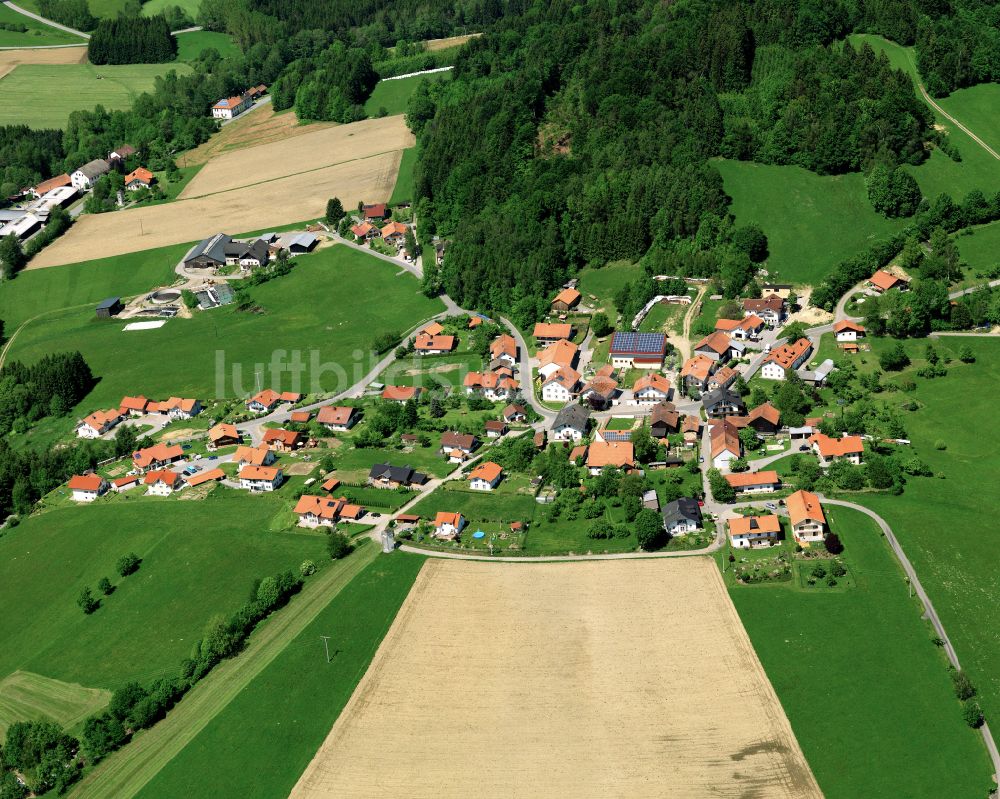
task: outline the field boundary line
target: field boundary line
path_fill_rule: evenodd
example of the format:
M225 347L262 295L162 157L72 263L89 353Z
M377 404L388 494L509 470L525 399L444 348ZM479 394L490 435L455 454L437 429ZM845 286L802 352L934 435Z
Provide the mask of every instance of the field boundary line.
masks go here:
M81 781L69 794L76 799L115 797L119 799L129 799L138 793L287 647L350 582L378 556L379 550L375 545L367 545L344 560L333 564L312 580L307 582L302 592L253 633L245 650L235 657L221 663L191 690L165 718L148 730L138 734L133 741L107 759Z

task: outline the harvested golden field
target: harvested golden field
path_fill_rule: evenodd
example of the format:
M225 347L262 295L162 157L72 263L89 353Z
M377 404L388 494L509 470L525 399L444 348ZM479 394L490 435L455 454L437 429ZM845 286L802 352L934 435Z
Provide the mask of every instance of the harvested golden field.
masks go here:
M276 114L272 105L256 109L224 127L208 141L178 157L177 162L179 166L192 166L206 163L215 157L224 153L313 133L318 130L338 126L335 122L317 122L300 125L294 111L289 110Z
M323 168L414 146L416 140L406 126L403 115L365 120L350 124L316 129L288 140L275 141L244 149L222 153L207 163L180 195L180 199L193 198L271 181L291 175L314 175ZM344 197L345 207L350 206ZM261 187L265 192L270 187Z
M275 227L322 217L328 197L339 196L348 209L361 201L378 202L387 200L393 191L402 151L393 152L324 167L304 173L276 179L258 186L237 189L175 202L96 215L82 215L69 231L29 262L27 269L45 268L193 241L221 231L232 234Z
M463 35L439 39L427 40L424 42L425 50L432 52L459 46L464 44L471 39L483 35L480 33L472 33L474 34Z
M686 558L520 565L429 559L361 683L292 793L296 799L342 796L361 797L670 797L811 799L822 796L711 559Z
M79 47L64 47L44 49L24 49L0 50L0 78L8 74L20 65L33 65L37 64L48 65L76 64L85 62L88 48L84 45Z

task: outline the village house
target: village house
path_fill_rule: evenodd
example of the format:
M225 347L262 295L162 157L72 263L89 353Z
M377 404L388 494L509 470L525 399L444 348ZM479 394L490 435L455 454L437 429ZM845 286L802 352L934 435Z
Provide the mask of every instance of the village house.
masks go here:
M672 391L670 381L660 373L652 372L639 378L632 387L634 401L643 404L653 404L670 400Z
M740 416L746 413L745 403L740 395L727 389L719 389L705 393L702 397L702 402L707 416L711 419L716 419L728 416Z
M507 426L504 421L494 420L488 420L484 423L484 427L487 438L494 439L498 439L507 433Z
M650 417L650 435L656 439L664 439L670 434L678 432L680 421L680 415L672 403L664 401L653 406Z
M732 339L744 341L755 341L759 339L766 326L763 320L754 313L738 320L724 319L717 320L715 330L727 335Z
M662 369L667 349L666 334L660 333L615 332L612 337L609 352L610 363L616 368Z
M185 486L179 474L167 469L148 471L144 476L143 480L143 484L147 487L146 494L153 496L168 496Z
M733 473L725 475L726 480L738 495L775 492L781 489L781 480L776 471L768 470L768 471Z
M702 427L700 417L696 414L691 414L684 417L681 429L684 439L685 448L693 448L696 444L701 433Z
M127 415L131 417L140 417L146 414L149 401L145 396L140 395L135 397L127 396L123 397L119 405L122 415Z
M437 512L434 523L434 534L436 538L450 540L456 538L464 527L467 522L461 513L441 512Z
M709 391L714 391L722 389L727 389L734 384L739 375L738 371L728 366L724 366L710 376L707 382L707 387Z
M253 413L258 414L268 413L272 411L281 403L293 403L301 400L301 394L290 392L286 392L280 393L268 388L261 391L246 401L247 409Z
M351 429L360 419L361 413L358 408L347 406L325 406L320 408L316 418L317 422L333 432L345 432Z
M386 203L376 203L374 204L364 204L361 209L362 215L365 221L376 222L382 222L390 215Z
M117 493L122 493L136 487L139 483L139 478L135 475L127 475L111 480L111 489Z
M350 229L353 234L359 239L367 241L380 236L380 229L374 225L366 221L353 225Z
M837 344L856 343L858 339L866 337L866 329L861 325L849 320L842 320L833 324L833 332L835 333Z
M422 391L422 387L398 386L393 385L385 387L381 394L382 400L404 404L411 400L416 400Z
M772 328L779 327L784 318L784 301L775 294L762 299L743 299L742 305L745 318L754 315L762 320L767 327Z
M500 481L502 477L502 467L494 462L489 461L478 464L469 475L470 489L482 491L492 491Z
M735 548L754 548L773 545L779 541L781 530L780 521L778 517L774 515L764 516L739 516L729 519L728 524L731 545Z
M349 503L345 497L337 499L331 497L311 495L301 495L293 511L298 517L298 526L313 528L321 526L333 526L341 520L349 520L353 521L364 515L364 507Z
M502 414L504 421L510 424L524 422L527 418L526 409L523 405L515 404L511 404L504 408Z
M696 389L700 391L705 391L710 377L720 363L704 355L700 354L687 360L683 365L680 374L685 390Z
M147 412L156 412L167 415L171 420L185 420L190 419L198 415L202 410L202 406L199 400L192 398L169 397L169 399L158 403L149 403L151 407L147 406Z
M291 412L289 419L293 423L306 424L311 421L313 415L311 410L299 410Z
M232 461L240 467L249 465L254 466L268 466L276 460L276 456L273 450L264 443L259 446L238 446L232 457Z
M587 383L580 392L580 397L592 408L596 410L605 410L611 407L618 390L618 382L611 377L603 376L596 376Z
M492 401L498 401L508 399L519 390L520 382L500 372L468 372L463 380L467 395L479 394Z
M120 171L124 171L125 167L125 161L136 153L136 148L128 144L124 144L117 147L108 154L108 159L109 164Z
M107 161L100 159L95 159L80 167L71 174L71 185L75 188L82 191L91 189L100 177L106 174L110 171L110 166Z
M674 536L695 532L702 527L702 516L700 507L696 499L688 498L680 498L665 505L662 512L664 528L669 535Z
M798 490L786 498L785 502L794 539L799 545L806 545L824 540L826 520L818 497L813 493L802 490Z
M451 335L429 335L421 333L416 336L414 342L414 350L417 354L424 355L431 355L446 354L450 352L454 349L456 342L456 338Z
M909 288L909 282L905 279L884 270L878 270L869 278L868 285L878 294L882 294L892 289L897 289L900 291L907 291Z
M252 99L249 94L246 94L222 99L212 106L212 115L214 119L231 120L251 107L252 103Z
M133 454L133 467L142 473L152 470L162 469L169 464L180 460L183 456L183 448L179 445L171 445L160 443L147 448L139 450Z
M240 487L253 493L270 492L276 490L281 484L284 478L281 467L247 465L241 468L238 474Z
M518 362L519 350L516 340L511 336L507 334L502 334L491 342L490 347L490 352L491 360L503 360L511 366L516 366Z
M322 490L328 492L333 492L336 488L340 486L341 482L338 478L331 476L326 479L321 485Z
M577 345L565 340L560 340L550 345L540 352L538 356L539 362L538 373L542 379L546 379L561 368L575 368L579 353Z
M731 341L729 336L724 333L718 332L713 332L704 338L696 344L693 351L697 355L701 355L715 361L722 362L729 359L731 352Z
M826 468L836 461L845 461L853 465L860 465L863 458L863 439L859 436L846 435L839 439L830 437L816 431L809 439L813 450L817 454L821 468Z
M566 441L572 440L578 441L586 436L590 419L590 411L582 406L575 404L565 406L559 411L552 427L552 439Z
M453 431L442 432L440 447L440 453L449 457L450 462L462 462L466 459L471 456L477 445L477 441L474 435L470 434L464 434Z
M784 344L772 350L766 357L760 371L761 377L765 379L776 380L782 380L786 379L788 372L799 368L808 358L812 351L812 345L809 339L801 338L791 344Z
M265 431L262 442L266 446L276 452L291 452L302 447L305 442L305 435L298 431L289 430L278 428L273 428Z
M111 409L104 411L95 411L79 422L76 427L77 436L82 438L95 439L114 428L122 420L123 415L120 409Z
M566 288L559 292L551 304L551 308L553 312L557 313L570 311L580 303L581 298L581 294L576 288Z
M73 500L77 502L92 502L108 490L108 482L101 476L94 473L83 475L75 475L70 478L68 485Z
M382 239L388 243L398 247L404 244L405 236L409 229L407 225L397 221L391 221L381 228L380 233Z
M481 325L485 321L484 317L477 315L471 315L469 321L467 324L467 328L471 330Z
M270 257L270 247L265 239L257 238L250 242L236 240L224 233L217 233L196 244L184 257L183 263L186 268L199 269L218 269L224 266L238 266L245 271L268 264Z
M750 411L748 418L748 426L753 428L758 434L767 436L776 434L780 429L780 412L770 402L766 402Z
M587 467L591 475L599 475L604 467L616 468L628 471L635 467L634 450L632 441L595 441L589 447L587 454Z
M129 191L136 191L143 188L150 188L154 181L154 176L152 172L143 167L139 167L124 177L124 183L125 189Z
M542 381L541 394L543 400L552 403L568 403L573 399L580 379L580 373L570 367L561 367Z
M422 485L427 482L427 475L417 472L411 466L396 466L386 463L376 463L371 468L367 480L368 484L374 487L394 490L400 488L406 488L416 485Z
M725 418L713 425L710 431L711 455L711 461L714 468L727 469L731 461L741 457L742 453L741 444L738 433L738 427Z
M72 185L71 177L67 172L60 175L41 182L29 191L37 198L40 198L49 192Z
M568 340L572 338L573 330L572 325L567 323L537 323L534 328L533 335L537 344L542 345L552 344L563 339Z
M431 321L417 332L418 335L437 336L442 334L445 328L438 321Z

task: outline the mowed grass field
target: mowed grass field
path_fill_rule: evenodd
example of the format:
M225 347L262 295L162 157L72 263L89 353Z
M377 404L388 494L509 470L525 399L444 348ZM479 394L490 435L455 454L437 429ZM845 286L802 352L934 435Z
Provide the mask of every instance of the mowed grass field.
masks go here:
M172 70L182 73L190 72L190 67L182 63L167 64L145 64L106 66L99 67L88 64L27 64L19 66L0 80L0 125L25 124L34 128L63 128L73 110L92 110L98 103L109 109L127 109L139 94L152 89L156 76L163 75Z
M981 281L974 278L977 272L987 273L1000 264L1000 223L992 223L973 228L970 235L959 235L954 239L959 251L961 261L968 265L966 284L973 285Z
M174 319L157 329L122 332L126 323L119 319L97 320L91 307L49 315L25 327L14 341L7 357L31 363L49 352L79 349L100 380L79 410L104 407L128 394L216 397L220 388L228 397L253 393L257 371L263 384L309 393L313 376L325 391L343 390L361 378L375 365L370 346L375 335L391 331L403 332L444 309L440 301L425 298L413 276L367 254L342 246L329 246L295 260L291 274L248 290L262 310L258 313L237 311L233 305L195 314L192 319ZM286 367L297 352L304 366L298 389L290 376L272 368L272 354L278 351Z
M757 223L767 236L770 254L766 264L772 279L798 284L816 285L841 261L877 241L886 239L905 225L905 220L886 219L873 210L867 198L863 175L858 173L834 176L821 176L795 166L777 166L727 160L714 161L724 180L725 191L733 198L732 209L738 225Z
M26 16L4 5L0 5L0 23L23 25L29 30L22 32L0 30L0 47L32 47L74 44L79 44L83 42L81 37L57 29Z
M821 795L712 561L704 557L679 561L658 560L520 565L428 560L364 678L290 796L294 797L363 796L451 797L550 796L597 797L728 796L817 797ZM373 758L374 742L391 742L391 757Z
M983 796L991 770L979 734L965 726L948 677L946 657L931 643L932 630L921 618L920 603L908 597L903 575L874 522L856 510L827 506L825 510L831 527L845 543L844 558L854 585L845 590L801 589L791 583L745 586L730 583L729 593L827 799L854 799L858 797L905 797Z
M298 566L304 559L313 559L320 567L329 562L322 536L267 531L267 519L283 509L284 500L274 497L251 497L231 492L201 501L173 502L135 497L131 502L55 509L30 517L0 538L0 592L6 612L0 618L0 678L22 671L92 688L114 689L131 678L146 681L175 673L213 614L232 612L246 600L255 579ZM87 617L75 602L84 585L93 588L106 575L118 587L110 597L101 597L101 608ZM132 551L144 560L138 572L125 579L116 574L115 561Z
M110 699L112 692L64 682L28 672L16 671L0 680L0 741L4 738L9 727L14 722L28 720L48 720L56 722L65 729L72 729L89 715L104 707Z
M422 81L435 82L451 79L451 72L441 72L404 78L382 80L377 83L365 105L365 111L370 116L375 116L384 110L387 115L406 114L409 100Z
M398 552L389 557L380 557L355 577L283 651L138 793L139 799L171 798L184 795L224 795L284 799L315 754L363 675L416 578L424 559L420 556ZM320 635L330 636L332 659L327 664Z
M224 58L239 54L239 49L228 34L208 31L193 31L176 36L178 48L177 61L188 62L195 60L203 50L213 48ZM153 0L143 6L143 15L150 15L149 7L157 4L157 0ZM177 5L171 0L168 5Z
M83 63L86 59L87 49L85 45L77 47L61 47L50 49L24 49L0 50L0 80L21 65L77 65ZM0 8L7 8L1 4Z
M166 8L170 6L177 6L186 12L192 19L196 19L201 5L201 0L149 0L142 5L142 14L145 16L153 16L160 13Z
M412 202L414 198L414 169L416 165L418 155L416 146L403 150L395 185L389 200L390 207L403 202Z
M916 454L932 468L935 477L911 477L902 496L864 496L861 501L884 517L897 535L931 597L965 669L979 689L979 701L992 727L1000 726L1000 641L996 614L1000 600L1000 531L992 518L1000 504L1000 451L993 428L996 386L1000 383L1000 341L995 338L945 337L934 342L939 355L952 357L948 377L927 381L911 373L924 364L925 341L904 343L914 364L907 374L919 387L906 397L915 399L922 407L905 415L904 422ZM968 345L978 359L969 366L958 362L957 353ZM892 342L875 341L876 351Z
M598 309L603 309L613 322L616 315L616 309L614 303L614 295L622 286L633 281L644 273L639 265L626 262L615 262L597 269L586 269L580 273L578 288L583 296L582 303Z

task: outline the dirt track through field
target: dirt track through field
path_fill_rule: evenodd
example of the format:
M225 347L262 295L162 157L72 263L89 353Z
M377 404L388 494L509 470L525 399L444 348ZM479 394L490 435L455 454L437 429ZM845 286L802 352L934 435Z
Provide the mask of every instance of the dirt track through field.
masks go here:
M0 79L11 72L18 66L31 64L54 65L85 63L87 53L87 45L77 47L65 47L45 49L26 49L0 50Z
M677 560L524 565L428 560L370 667L321 748L290 795L296 799L327 797L597 797L814 798L822 796L711 559L688 558Z

